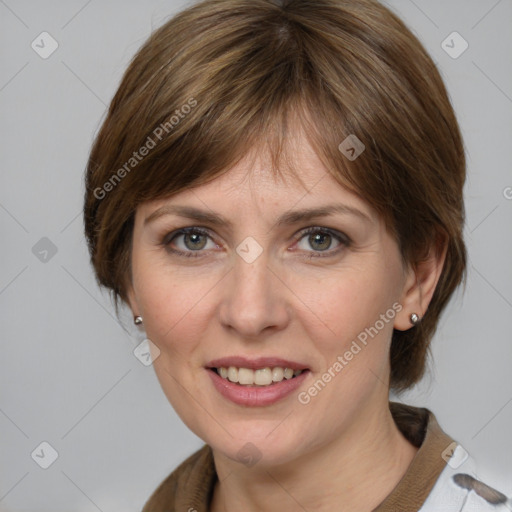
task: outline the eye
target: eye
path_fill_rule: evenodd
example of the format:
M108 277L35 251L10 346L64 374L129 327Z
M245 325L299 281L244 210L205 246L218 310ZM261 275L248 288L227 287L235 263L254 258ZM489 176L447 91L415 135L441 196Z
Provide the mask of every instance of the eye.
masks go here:
M315 250L307 257L320 257L331 256L339 252L350 245L350 239L345 235L326 228L316 227L311 227L306 230L301 232L298 244L299 248L308 252L308 248L303 245L301 248L300 245L305 238L305 243ZM338 243L337 249L329 250L334 241ZM318 254L318 253L326 252L326 255Z
M306 258L333 256L350 245L351 241L345 234L337 232L327 228L315 227L311 227L300 232L300 234L297 245L299 249L309 253ZM164 237L162 243L169 252L182 256L189 257L201 257L203 250L214 249L219 247L212 239L209 232L199 227L187 227L171 233ZM333 244L333 240L337 244L337 248L329 250ZM208 240L211 240L212 246L208 247ZM313 251L308 250L307 244Z
M183 228L166 236L162 242L163 245L171 252L188 257L196 257L201 255L193 253L199 253L204 249L212 248L207 246L207 241L211 238L208 232L202 229L195 227L191 227L189 228ZM177 249L172 247L173 244L178 245ZM212 244L216 247L219 247L215 244Z

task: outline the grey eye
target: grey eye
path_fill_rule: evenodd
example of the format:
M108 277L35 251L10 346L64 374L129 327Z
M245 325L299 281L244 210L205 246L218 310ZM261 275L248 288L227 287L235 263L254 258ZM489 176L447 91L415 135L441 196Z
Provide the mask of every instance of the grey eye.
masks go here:
M184 243L187 248L191 250L198 250L204 248L207 242L205 234L200 233L186 233L181 235L183 238Z

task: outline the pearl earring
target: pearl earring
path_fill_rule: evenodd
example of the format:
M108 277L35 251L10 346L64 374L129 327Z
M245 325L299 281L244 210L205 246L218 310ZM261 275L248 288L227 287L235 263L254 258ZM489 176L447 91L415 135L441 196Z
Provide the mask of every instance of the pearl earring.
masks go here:
M134 319L134 324L137 325L141 325L143 322L143 320L141 316L135 316Z
M412 313L410 316L410 320L411 324L415 326L416 325L418 324L420 320L419 316L415 313Z

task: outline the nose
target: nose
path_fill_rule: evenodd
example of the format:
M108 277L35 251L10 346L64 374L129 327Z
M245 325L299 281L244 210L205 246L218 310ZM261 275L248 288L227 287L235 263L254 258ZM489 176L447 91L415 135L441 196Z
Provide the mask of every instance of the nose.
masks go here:
M290 321L290 306L287 299L288 290L277 272L269 267L266 251L261 254L254 262L248 263L241 257L235 254L234 268L226 277L222 292L222 298L219 310L220 321L223 326L236 332L240 337L254 339L284 329Z

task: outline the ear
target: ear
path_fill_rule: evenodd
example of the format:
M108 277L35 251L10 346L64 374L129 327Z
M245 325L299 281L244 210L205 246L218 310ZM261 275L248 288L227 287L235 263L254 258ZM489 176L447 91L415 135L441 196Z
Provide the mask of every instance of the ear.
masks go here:
M422 258L418 262L409 265L405 272L406 277L400 302L403 308L395 317L394 328L403 331L407 330L413 326L410 320L410 315L415 312L421 320L425 313L432 298L441 274L445 261L448 244L448 240L446 236L438 234L435 241L428 249L426 256Z
M133 287L131 283L127 286L126 295L128 304L131 310L134 317L139 315L140 313L140 309L138 305Z

